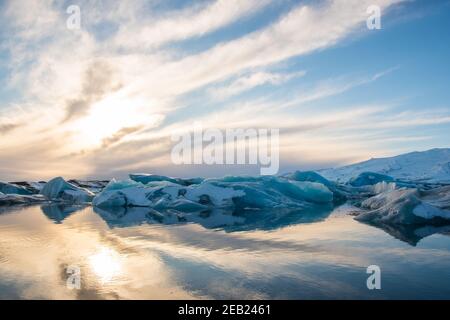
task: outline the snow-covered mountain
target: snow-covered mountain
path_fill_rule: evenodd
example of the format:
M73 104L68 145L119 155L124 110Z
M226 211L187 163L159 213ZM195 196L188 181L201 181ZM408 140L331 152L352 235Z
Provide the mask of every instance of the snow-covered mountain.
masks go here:
M340 182L346 182L364 172L374 172L388 175L398 180L411 181L418 181L434 183L438 182L443 183L450 183L450 148L434 149L422 152L414 152L387 158L375 158L362 162L338 168L326 169L318 170L319 173L329 180Z

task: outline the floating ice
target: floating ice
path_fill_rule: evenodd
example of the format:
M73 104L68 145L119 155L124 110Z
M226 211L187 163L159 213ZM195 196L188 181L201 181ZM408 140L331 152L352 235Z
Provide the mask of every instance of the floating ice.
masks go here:
M37 203L46 201L46 200L43 196L39 195L26 195L10 194L6 194L0 193L0 206L21 205Z
M362 221L377 223L404 224L417 224L424 223L428 220L443 219L450 219L450 211L437 206L436 202L427 202L427 198L433 197L440 190L429 191L425 195L417 189L409 189L404 188L400 189L387 191L363 201L361 207L369 210L358 215L356 219Z
M208 179L198 184L182 185L168 181L151 181L144 184L131 180L123 181L113 181L99 194L94 198L93 205L99 207L151 207L157 209L174 209L186 212L200 211L215 208L232 208L236 207L241 209L254 208L281 208L286 207L297 208L306 206L315 203L329 203L333 201L333 194L327 187L320 183L301 181L293 181L276 177L226 177L221 179Z
M333 184L328 180L319 174L313 171L296 171L296 172L288 174L284 176L288 179L298 181L315 182L320 183L328 187L328 188L332 187Z
M40 193L50 200L63 201L74 203L84 203L91 202L95 194L86 189L80 188L72 184L67 182L61 177L57 177L48 182L42 189Z
M165 181L186 186L188 186L194 184L199 184L205 179L201 178L184 179L178 178L174 178L160 175L148 174L130 174L130 179L134 181L139 182L145 185L151 182L158 182Z
M29 195L33 194L32 192L23 187L22 186L10 183L0 182L0 192L2 192L4 194L8 194L25 195Z
M228 207L233 205L232 198L242 196L244 193L228 188L218 187L206 182L196 185L184 186L166 181L149 182L145 185L131 180L121 181L112 180L100 194L95 197L93 202L94 206L103 207L145 207L166 208L183 209L188 211L206 209L209 207Z

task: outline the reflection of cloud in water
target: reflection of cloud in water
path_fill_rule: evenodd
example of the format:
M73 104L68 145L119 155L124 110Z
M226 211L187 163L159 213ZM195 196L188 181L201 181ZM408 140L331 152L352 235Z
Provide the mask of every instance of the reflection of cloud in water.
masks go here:
M365 288L366 266L375 263L390 269L388 273L401 278L406 266L407 272L417 272L411 276L421 278L425 269L433 277L450 257L448 250L418 248L406 246L378 229L354 221L351 216L325 210L302 215L300 212L246 212L242 213L212 212L207 215L183 215L184 220L180 222L176 212L172 212L173 223L166 225L154 219L159 215L149 209L106 211L95 213L90 206L77 212L60 206L51 209L63 211L51 217L64 217L61 224L50 223L37 207L31 207L15 213L0 216L0 257L6 257L0 263L0 288L6 287L4 281L12 282L2 297L47 298L80 299L212 298L369 298L374 296ZM67 265L79 265L83 276L82 291L68 291L65 286ZM420 295L420 291L414 286L407 291ZM382 298L391 293L387 290L383 290ZM415 284L407 281L398 287ZM344 213L351 208L343 208ZM434 286L442 282L436 280ZM269 228L271 224L278 227Z

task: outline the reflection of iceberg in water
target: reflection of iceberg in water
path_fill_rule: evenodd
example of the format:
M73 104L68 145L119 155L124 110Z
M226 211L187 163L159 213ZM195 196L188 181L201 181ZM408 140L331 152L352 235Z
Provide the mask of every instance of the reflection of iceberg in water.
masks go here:
M112 228L120 228L136 226L144 224L158 224L171 225L189 223L196 223L201 225L206 228L220 228L226 226L244 223L245 221L240 217L235 216L225 210L219 210L221 209L198 212L191 212L187 213L171 209L163 211L157 211L153 209L144 207L114 208L98 208L94 207L94 211Z
M54 221L55 223L60 224L67 218L76 212L77 212L87 207L85 206L87 205L73 205L55 204L51 204L49 205L43 205L42 204L41 209L45 216Z
M238 231L261 230L271 230L294 224L303 223L310 223L324 220L333 210L333 205L315 205L308 208L296 209L245 210L214 209L197 212L183 212L171 209L160 211L145 207L133 207L125 208L121 207L109 208L100 208L94 207L94 211L102 217L111 228L119 227L120 228L141 225L146 223L151 224L160 224L171 225L187 223L196 223L208 229L222 229L228 232Z
M411 224L409 225L403 224L371 223L364 223L380 229L397 239L407 243L413 246L415 246L423 239L432 235L436 234L440 234L450 236L450 224L438 225L416 224Z

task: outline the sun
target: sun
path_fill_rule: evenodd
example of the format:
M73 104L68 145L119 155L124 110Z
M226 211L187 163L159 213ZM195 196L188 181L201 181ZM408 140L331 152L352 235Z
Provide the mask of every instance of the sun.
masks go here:
M83 148L100 147L106 139L113 136L125 128L143 128L152 126L159 122L160 116L151 113L151 103L141 98L133 98L112 95L91 106L89 113L85 117L81 118L73 123L71 130L75 134L76 139L74 147L79 148Z

